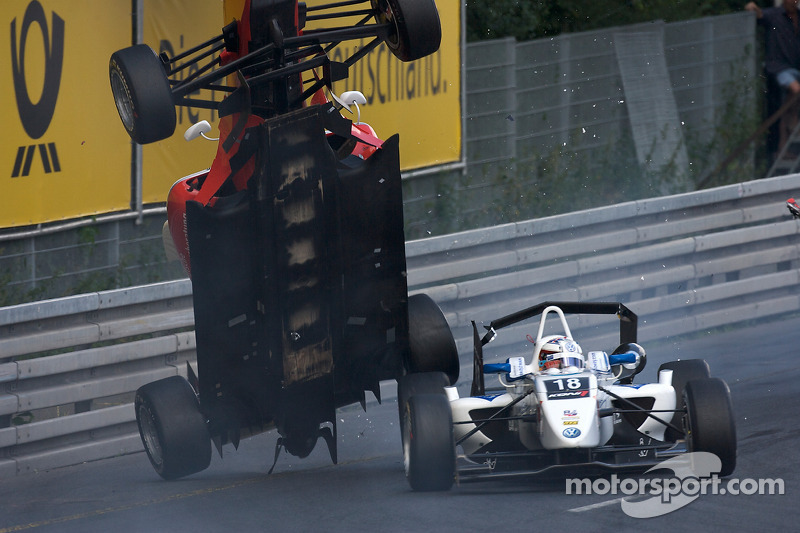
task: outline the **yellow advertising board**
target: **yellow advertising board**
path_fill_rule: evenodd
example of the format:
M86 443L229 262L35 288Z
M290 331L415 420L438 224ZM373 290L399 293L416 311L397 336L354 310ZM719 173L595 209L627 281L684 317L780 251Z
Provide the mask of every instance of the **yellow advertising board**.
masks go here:
M0 113L4 119L0 131L0 227L15 227L127 209L130 202L131 176L131 143L119 120L109 88L108 63L111 52L131 44L131 5L130 1L84 0L3 0L0 21Z
M108 62L112 52L132 45L134 18L140 14L141 42L172 57L219 34L227 16L240 9L243 0L135 0L65 0L4 0L0 21L0 94L4 123L0 133L0 228L16 227L131 209L132 192L132 146L115 109L108 77ZM336 83L333 91L361 90L369 102L362 110L362 120L372 125L383 139L400 132L402 169L409 170L461 160L461 90L460 1L437 0L443 32L441 49L433 55L411 63L401 63L382 44L350 69L348 80ZM177 107L177 129L171 138L142 147L142 202L162 204L172 183L184 176L211 166L217 144L200 138L187 144L182 133L198 120L209 120L215 133L218 116L214 110ZM366 43L349 40L330 51L331 60L341 61ZM350 21L337 19L331 23L340 27ZM309 5L319 5L327 0L310 0ZM192 74L188 69L177 77Z

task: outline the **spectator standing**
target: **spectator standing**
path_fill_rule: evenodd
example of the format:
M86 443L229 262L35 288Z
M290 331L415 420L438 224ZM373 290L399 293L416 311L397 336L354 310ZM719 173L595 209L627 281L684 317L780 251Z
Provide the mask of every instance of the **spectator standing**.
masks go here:
M758 23L764 28L765 42L765 71L768 78L768 86L777 84L781 91L783 100L800 92L800 17L798 13L798 0L783 0L782 6L761 9L755 2L746 3L745 9L755 13ZM797 124L800 105L796 104L780 119L778 149L780 151Z

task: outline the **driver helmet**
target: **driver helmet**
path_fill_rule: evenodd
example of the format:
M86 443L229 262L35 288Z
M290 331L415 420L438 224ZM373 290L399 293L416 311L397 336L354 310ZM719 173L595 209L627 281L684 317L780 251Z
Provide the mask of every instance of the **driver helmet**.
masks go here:
M563 369L569 367L573 367L579 369L583 369L585 365L581 347L578 343L567 337L556 335L544 337L535 343L534 352L534 360L538 361L538 366L540 371L544 371L554 369Z

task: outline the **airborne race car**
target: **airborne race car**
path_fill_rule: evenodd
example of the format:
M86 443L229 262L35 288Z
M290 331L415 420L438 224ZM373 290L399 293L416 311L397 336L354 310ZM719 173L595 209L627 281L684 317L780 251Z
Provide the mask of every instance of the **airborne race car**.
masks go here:
M789 198L787 201L787 207L793 218L800 218L800 207L794 198Z
M405 470L413 490L448 490L455 480L494 479L553 473L559 470L578 469L586 474L620 470L644 470L667 459L688 452L703 451L715 454L721 461L721 477L733 472L736 461L736 436L728 386L723 380L710 377L708 363L698 359L674 361L660 365L657 383L633 384L633 377L645 368L646 352L637 343L637 316L621 303L589 303L558 302L540 304L491 322L481 340L474 322L474 367L471 395L462 399L455 387L448 386L446 377L435 373L407 375L399 381L398 388ZM620 346L611 353L591 351L584 355L573 338L564 313L615 314L620 318ZM514 357L501 364L483 364L483 346L495 338L497 330L541 314L530 365L523 357ZM500 390L486 390L483 374L498 374ZM559 335L544 335L546 318L557 317Z
M122 122L132 139L142 145L172 136L176 126L175 105L216 109L220 116L217 154L210 168L177 181L167 197L167 233L192 280L198 372L187 364L187 379L175 376L141 386L135 396L136 419L147 456L160 477L173 480L209 467L212 441L222 455L222 446L275 427L279 433L274 460L282 449L300 457L307 456L322 437L337 462L336 408L359 402L365 406L365 391L371 390L380 401L379 382L415 372L441 371L455 384L459 370L458 355L451 331L438 306L425 294L408 297L398 136L382 141L368 125L346 119L341 113L365 102L359 93L332 94L332 83L346 78L350 67L383 42L401 61L413 61L438 50L442 31L434 0L352 0L312 6L293 0L225 0L226 8L237 4L242 15L224 27L222 34L175 57L159 56L144 44L114 52L109 65L111 87ZM345 62L333 62L327 53L341 41L367 39ZM321 23L358 18L354 26L304 30L306 21ZM199 123L186 130L187 140L209 132L210 125Z

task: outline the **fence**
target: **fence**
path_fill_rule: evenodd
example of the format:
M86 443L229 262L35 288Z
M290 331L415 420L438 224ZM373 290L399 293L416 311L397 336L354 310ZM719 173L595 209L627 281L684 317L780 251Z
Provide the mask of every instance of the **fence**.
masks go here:
M800 188L800 174L674 196L634 202L406 243L411 291L426 291L441 305L455 334L464 365L471 361L470 319L485 322L543 300L622 301L640 316L640 340L646 342L800 310L798 279L800 223L789 217L782 203ZM141 450L131 403L134 390L146 382L183 372L195 356L190 282L182 280L2 308L0 314L0 474L2 478ZM592 338L593 345L613 349L614 325L607 329L591 317L570 322L576 339ZM529 351L524 339L531 326L506 329L492 346L492 353Z
M687 180L674 180L675 175L685 175L699 183L707 166L716 164L735 144L737 134L743 139L757 126L760 111L757 90L755 22L751 13L741 13L666 24L658 22L598 30L524 42L509 39L469 43L466 54L466 175L456 186L439 188L440 204L457 203L457 207L443 213L456 217L461 228L493 225L497 223L568 211L573 204L589 207L692 190ZM674 150L688 150L690 167L648 176L636 156L639 148L646 152L664 145L663 138L675 125L658 110L668 103L676 108L683 142L674 146ZM657 99L656 82L659 77L640 69L625 78L617 40L632 35L646 36L651 62L657 59L666 64L664 96ZM626 83L645 75L644 113L631 111L636 92L626 93ZM741 182L753 178L753 158L742 170ZM634 125L646 125L643 134L633 135ZM500 203L504 209L486 209L490 203ZM656 37L664 46L655 46ZM535 200L547 194L543 202Z
M166 208L147 209L140 219L136 212L104 216L97 219L83 219L47 227L41 227L0 235L0 302L15 302L43 299L76 291L82 293L91 292L99 287L129 286L181 278L186 275L178 263L166 263L161 234L166 215Z
M733 85L755 89L751 84L756 75L755 48L755 26L752 15L745 12L667 24L655 22L559 36L519 43L512 39L471 43L467 48L467 144L468 174L476 175L489 164L501 170L563 146L571 150L607 149L609 139L619 139L630 126L625 94L615 44L615 35L651 32L656 27L663 36L663 51L677 108L685 127L697 131L696 141L703 142L711 135L724 106L724 94ZM588 131L576 141L574 134L582 128ZM751 108L755 106L753 89L747 102Z

